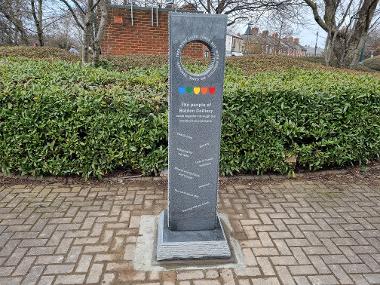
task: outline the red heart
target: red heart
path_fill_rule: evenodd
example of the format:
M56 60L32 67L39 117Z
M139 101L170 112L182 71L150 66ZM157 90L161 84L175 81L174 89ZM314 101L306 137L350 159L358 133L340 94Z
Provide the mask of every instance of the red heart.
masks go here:
M208 91L208 87L201 87L201 93L204 95L206 95Z
M214 87L209 87L209 91L211 95L214 95L216 90L216 88Z

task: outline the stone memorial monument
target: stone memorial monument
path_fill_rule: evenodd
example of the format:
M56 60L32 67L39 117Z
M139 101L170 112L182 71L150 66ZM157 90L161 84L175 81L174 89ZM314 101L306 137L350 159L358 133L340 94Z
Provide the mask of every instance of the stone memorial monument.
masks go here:
M169 127L169 171L168 182L169 194L168 209L161 213L158 227L157 248L157 260L189 259L196 258L230 258L231 252L224 231L217 213L217 192L218 188L222 101L224 73L225 43L227 17L222 15L212 15L188 13L176 13L172 12L169 16ZM210 64L205 72L198 74L191 73L185 69L181 57L182 51L187 44L192 42L201 43L209 48L211 60Z

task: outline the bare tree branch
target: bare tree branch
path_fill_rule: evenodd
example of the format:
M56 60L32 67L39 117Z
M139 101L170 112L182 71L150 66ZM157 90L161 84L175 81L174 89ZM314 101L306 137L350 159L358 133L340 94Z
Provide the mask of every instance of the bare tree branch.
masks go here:
M58 0L65 4L68 9L73 17L77 25L83 30L84 30L84 27L82 23L79 19L75 11L74 10L74 9L67 0ZM84 12L82 11L84 10L80 9L82 13ZM76 2L75 0L74 2Z

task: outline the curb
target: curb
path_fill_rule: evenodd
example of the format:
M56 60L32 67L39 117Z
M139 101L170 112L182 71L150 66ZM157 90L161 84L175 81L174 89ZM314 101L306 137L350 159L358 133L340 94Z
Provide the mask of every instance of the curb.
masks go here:
M167 176L139 176L141 175L114 177L105 177L100 180L93 178L86 180L81 177L63 177L47 176L43 177L39 176L34 176L12 175L14 174L7 175L0 172L0 178L4 178L8 179L33 182L40 182L57 183L70 184L78 182L82 183L101 182L121 183L130 182L167 182ZM326 170L311 172L296 173L294 178L287 175L246 175L222 176L218 179L222 182L234 180L242 180L265 181L270 180L274 181L281 180L292 180L302 178L313 178L321 176L339 176L351 174L360 177L365 177L359 173L361 173L360 167L357 166L346 169L336 170ZM376 162L369 166L366 166L364 174L370 171L380 171L380 162Z

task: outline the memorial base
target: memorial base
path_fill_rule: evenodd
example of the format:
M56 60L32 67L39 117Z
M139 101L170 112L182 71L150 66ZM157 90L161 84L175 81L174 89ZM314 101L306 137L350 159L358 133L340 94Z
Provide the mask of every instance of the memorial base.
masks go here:
M224 259L229 259L231 256L231 252L222 226L219 217L216 229L212 230L196 231L172 231L168 229L167 211L165 210L160 214L157 235L157 261L168 260L191 259L213 259L217 258Z

